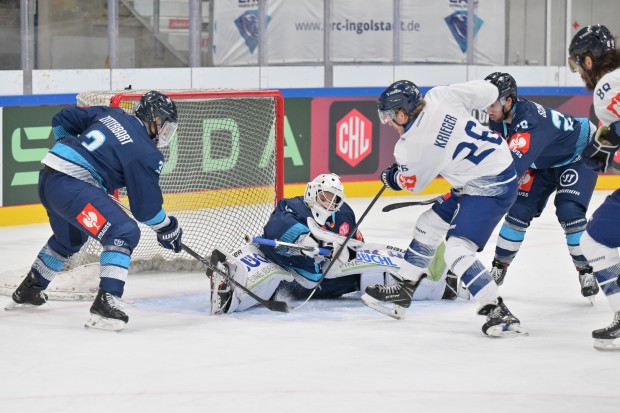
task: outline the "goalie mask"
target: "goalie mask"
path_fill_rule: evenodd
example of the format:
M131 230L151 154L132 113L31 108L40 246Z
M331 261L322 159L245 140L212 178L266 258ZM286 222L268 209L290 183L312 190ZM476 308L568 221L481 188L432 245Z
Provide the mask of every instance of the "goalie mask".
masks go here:
M135 113L136 117L146 123L155 122L157 129L157 133L153 139L158 148L163 148L169 145L176 133L178 126L178 114L175 102L167 96L157 91L150 91L141 98Z
M344 188L338 175L334 174L321 174L312 181L307 184L304 196L304 202L310 209L314 220L320 225L324 225L327 219L333 214L339 210L344 202Z

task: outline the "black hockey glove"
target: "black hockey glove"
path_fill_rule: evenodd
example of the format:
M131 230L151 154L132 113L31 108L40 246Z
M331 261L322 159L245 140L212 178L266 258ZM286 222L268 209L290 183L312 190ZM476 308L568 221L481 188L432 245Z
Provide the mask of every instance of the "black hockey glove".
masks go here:
M170 223L166 226L157 230L157 239L159 244L163 247L167 249L173 250L175 253L179 253L182 249L181 244L182 233L182 229L179 227L177 219L173 216L169 216Z
M593 170L605 173L613 162L614 155L620 146L620 136L615 132L612 124L610 128L604 126L598 129L594 139L587 144L582 152L582 156L584 164Z
M396 175L398 172L398 164L394 162L394 164L385 169L381 174L381 180L384 184L386 186L391 189L395 191L399 191L403 189L399 185L396 180Z

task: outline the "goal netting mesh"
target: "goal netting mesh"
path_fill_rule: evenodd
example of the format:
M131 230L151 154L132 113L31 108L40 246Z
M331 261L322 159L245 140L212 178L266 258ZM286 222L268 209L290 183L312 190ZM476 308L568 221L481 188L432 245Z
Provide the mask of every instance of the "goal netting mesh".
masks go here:
M283 139L283 102L281 94L276 91L196 90L159 90L175 100L179 115L177 135L170 145L162 150L166 161L160 177L160 184L164 197L164 210L178 219L183 231L183 243L206 258L215 247L230 251L244 244L244 236L260 234L283 190L283 168L282 161ZM176 254L159 246L154 231L140 223L141 233L140 242L132 254L130 272L153 271L188 271L203 270L203 266L185 252ZM74 274L95 272L102 246L92 238L65 265L67 283L53 281L48 289L51 297L57 289L68 290L66 294L57 294L55 298L80 299L84 294L80 287L75 286ZM140 97L149 90L132 90L80 93L77 99L78 106L116 106L133 115ZM129 206L125 190L119 190L118 198L122 204ZM99 283L96 276L94 288Z

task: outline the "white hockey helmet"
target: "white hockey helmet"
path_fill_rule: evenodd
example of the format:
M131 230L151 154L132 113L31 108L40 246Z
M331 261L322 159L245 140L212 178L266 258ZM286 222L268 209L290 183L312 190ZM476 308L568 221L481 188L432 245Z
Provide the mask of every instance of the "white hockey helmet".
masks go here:
M304 196L304 202L310 209L314 219L319 225L324 225L327 219L341 208L345 198L343 185L338 175L333 174L322 174L318 176L313 180L307 184Z

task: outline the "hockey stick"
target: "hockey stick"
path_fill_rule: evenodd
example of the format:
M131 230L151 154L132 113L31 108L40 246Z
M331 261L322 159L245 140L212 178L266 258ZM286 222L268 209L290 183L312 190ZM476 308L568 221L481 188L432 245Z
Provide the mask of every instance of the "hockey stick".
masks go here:
M387 187L388 186L383 185L379 192L375 196L362 215L354 227L349 233L340 247L333 255L330 262L317 282L312 291L308 297L301 305L295 307L290 311L294 311L300 308L308 302L312 297L322 282L325 278L331 268L346 247L347 243L357 231L361 223Z
M398 203L390 204L383 207L382 211L384 212L388 212L397 209L405 207L414 206L427 205L432 204L436 202L443 197L443 195L438 197L431 199L419 201L414 201Z
M285 247L294 249L298 249L304 251L311 251L316 248L299 244L285 242L273 239L269 239L258 237L250 237L249 235L245 235L245 240L247 243L252 242L262 245L270 246L275 248L280 247ZM326 256L330 255L333 252L329 249L323 248L318 248L318 254Z
M286 302L264 300L242 285L235 280L226 273L222 271L213 264L205 259L189 247L182 243L181 246L184 251L197 260L202 263L208 268L224 277L236 287L241 289L256 301L272 311L283 312L287 313L292 311ZM123 209L131 214L131 210L117 199L110 195L111 198Z

